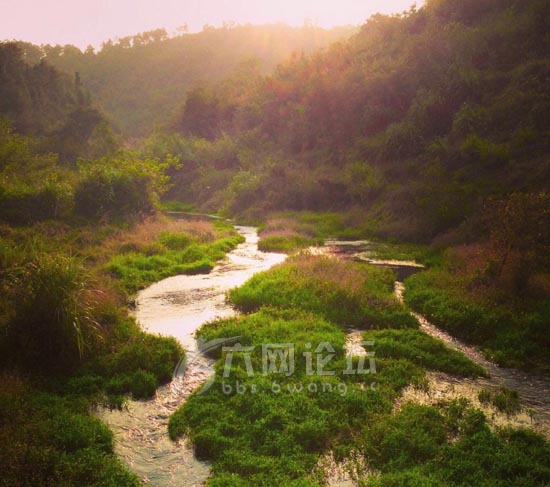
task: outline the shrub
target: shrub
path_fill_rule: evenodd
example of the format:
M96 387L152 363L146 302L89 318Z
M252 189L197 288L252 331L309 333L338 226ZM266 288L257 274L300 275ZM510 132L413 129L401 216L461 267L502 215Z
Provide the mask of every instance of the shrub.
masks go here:
M144 399L152 397L154 395L158 385L156 378L152 373L141 370L137 370L133 375L131 379L130 386L130 391L135 399Z
M85 354L99 340L99 326L94 317L92 299L89 290L89 281L81 264L75 258L59 255L36 254L30 263L21 268L12 282L11 291L15 314L8 324L7 339L12 347L12 358L28 367L49 369L75 366Z
M87 218L122 218L133 215L151 213L155 207L155 202L148 187L148 181L145 176L116 174L111 175L103 174L95 174L79 182L75 190L75 214Z
M78 165L82 177L75 190L75 214L87 218L102 218L123 219L134 215L151 213L158 206L158 197L167 190L168 177L164 174L168 168L176 164L174 159L168 158L163 162L152 159L140 159L135 154L121 152L114 157L100 159L96 161Z

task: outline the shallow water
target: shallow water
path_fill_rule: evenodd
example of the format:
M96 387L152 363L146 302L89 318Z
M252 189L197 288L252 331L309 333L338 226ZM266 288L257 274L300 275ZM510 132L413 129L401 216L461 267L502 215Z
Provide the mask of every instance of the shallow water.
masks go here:
M428 373L429 391L422 391L409 388L404 395L404 399L435 404L439 399L447 398L466 397L478 407L483 408L494 425L501 426L508 425L530 427L550 439L550 376L537 373L501 367L487 359L480 350L454 337L430 323L424 316L413 312L424 332L443 341L450 347L460 351L487 370L490 376L476 379L464 379L440 373ZM395 284L395 295L402 303L405 286L402 281L407 277L422 270L423 266L410 261L385 261L372 258L376 251L376 245L365 241L350 242L340 241L326 242L331 245L334 253L352 260L366 262L373 265L388 267L396 271L398 279ZM477 398L478 392L484 388L495 391L504 386L516 390L519 394L523 410L519 414L509 417L492 408L481 405Z
M259 252L257 247L258 237L256 229L252 227L235 227L247 240L234 250L208 275L170 277L138 293L134 314L137 320L147 331L177 338L187 351L187 366L184 376L175 378L171 383L158 389L154 399L146 401L129 401L127 410L121 411L102 410L98 414L109 425L115 436L115 451L142 480L152 486L193 487L203 485L210 472L208 464L197 461L190 446L184 440L177 443L171 442L166 431L170 415L180 407L189 395L208 379L213 372L212 361L198 354L194 333L203 324L217 318L235 315L235 311L226 301L226 293L229 289L241 285L254 274L285 260L286 255Z
M187 351L188 363L184 376L176 378L171 384L161 387L152 401L129 401L127 411L102 411L98 414L114 431L116 452L138 476L150 485L191 487L203 485L210 473L209 464L197 461L190 446L183 440L175 444L168 439L167 428L169 416L180 407L189 395L203 384L213 372L212 361L198 354L194 332L203 324L216 318L232 316L236 312L225 300L227 290L242 284L254 274L283 261L286 255L259 252L257 248L258 237L255 227L235 227L247 240L233 251L208 275L172 277L157 283L139 293L136 302L135 317L148 332L177 337ZM432 325L421 315L415 314L425 332L442 340L450 346L461 351L488 370L490 377L473 380L458 378L439 373L428 373L429 390L407 389L396 407L408 400L425 403L436 404L438 400L456 397L466 397L479 407L483 407L477 400L477 393L481 388L498 389L502 384L517 390L526 409L511 419L491 409L484 408L493 425L530 426L550 438L550 378L512 369L503 369L487 360L479 350L465 344ZM404 288L401 280L413 273L422 270L415 262L379 261L372 259L370 242L341 242L332 240L314 251L320 254L331 254L393 268L397 271L396 296L401 300ZM320 461L319 467L326 472L328 485L341 487L357 485L356 480L359 471L365 472L364 461L359 456L341 464L336 464L330 454ZM365 352L360 345L361 333L351 329L346 341L349 354L360 355Z
M424 316L413 312L424 332L441 340L450 347L460 351L487 370L490 376L476 379L463 379L444 374L429 374L431 391L437 396L459 396L466 397L481 407L477 398L477 393L484 388L492 390L496 390L503 386L516 390L519 394L523 411L514 417L505 417L494 410L490 412L495 424L501 425L508 424L515 426L528 426L550 438L550 377L532 372L527 372L516 369L500 367L486 358L480 350L473 346L466 344L430 323ZM403 301L404 283L397 281L395 287L395 293L398 300Z

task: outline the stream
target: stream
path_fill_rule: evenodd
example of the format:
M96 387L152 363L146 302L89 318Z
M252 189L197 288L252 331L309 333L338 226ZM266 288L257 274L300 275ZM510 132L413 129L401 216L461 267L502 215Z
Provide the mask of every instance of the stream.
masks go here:
M116 454L147 484L160 487L171 486L191 487L202 486L210 474L209 464L196 460L191 446L184 439L174 443L168 438L167 429L169 418L213 373L213 362L198 353L195 331L202 325L217 318L233 316L237 313L226 301L226 291L242 284L256 273L266 270L285 260L286 255L260 252L257 247L258 237L255 227L236 226L237 230L247 239L235 249L208 275L175 276L156 283L139 293L136 300L135 317L147 332L176 337L187 351L187 368L183 377L178 376L169 384L158 388L155 398L144 401L129 400L126 408L122 411L104 409L98 412L99 417L106 422L114 433ZM429 388L423 389L407 388L398 404L411 400L428 404L435 404L442 399L465 397L484 410L493 425L528 426L550 438L550 377L500 367L486 359L480 351L457 340L428 322L423 316L413 313L420 323L423 331L442 340L449 346L459 350L487 369L491 377L472 380L453 377L442 373L428 372ZM367 241L347 242L328 240L324 247L313 249L313 253L336 255L344 258L392 268L398 275L394 291L398 300L402 300L404 286L402 282L408 276L421 270L422 266L412 262L376 260L372 258L373 244ZM519 414L509 417L478 402L477 395L481 388L496 390L503 385L518 390L523 407ZM355 485L346 474L329 481L330 486ZM347 338L351 350L360 338L360 333L353 331Z
M227 257L207 275L176 276L161 281L138 293L134 315L145 330L151 333L176 337L186 350L187 368L183 377L177 377L169 384L158 388L155 398L144 401L129 400L126 408L121 411L103 409L98 413L101 419L106 422L114 433L116 454L146 483L153 486L189 487L202 486L210 474L209 465L194 458L192 447L183 440L173 443L167 435L168 418L185 402L186 398L213 374L212 361L199 354L194 334L201 325L214 319L233 316L237 313L226 301L226 292L233 287L240 286L256 273L265 270L285 260L286 255L260 252L257 247L258 237L255 227L236 226L236 230L247 240L225 256Z
M484 410L491 424L498 426L529 427L550 439L550 376L534 372L502 367L487 359L480 350L457 339L431 323L423 315L413 312L411 314L419 321L421 330L430 335L441 340L449 347L460 351L487 370L489 376L476 379L468 379L456 377L444 373L427 371L429 386L428 391L410 387L406 389L400 402L412 401L434 405L442 399L455 399L459 397L466 397L477 407ZM341 256L343 258L368 263L372 265L392 268L398 274L393 293L400 302L404 302L403 296L405 288L403 281L409 276L422 270L423 266L410 261L379 260L373 257L376 253L376 244L366 241L349 242L341 241L327 241L328 253ZM509 416L496 410L493 406L482 405L478 399L478 392L482 389L497 391L503 386L515 390L519 393L522 409L518 414Z

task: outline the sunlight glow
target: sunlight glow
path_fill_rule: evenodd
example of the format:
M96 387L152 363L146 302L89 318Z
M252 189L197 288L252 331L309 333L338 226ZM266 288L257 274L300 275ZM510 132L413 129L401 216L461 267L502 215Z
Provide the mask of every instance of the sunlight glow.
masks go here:
M398 13L409 9L415 0L175 0L0 0L0 40L13 39L24 40L40 44L73 44L83 48L90 44L97 47L105 40L163 27L173 34L180 25L187 24L191 32L200 31L205 24L220 26L225 22L262 24L282 22L300 27L306 20L323 27L361 24L374 13ZM415 3L419 6L424 2L420 0Z

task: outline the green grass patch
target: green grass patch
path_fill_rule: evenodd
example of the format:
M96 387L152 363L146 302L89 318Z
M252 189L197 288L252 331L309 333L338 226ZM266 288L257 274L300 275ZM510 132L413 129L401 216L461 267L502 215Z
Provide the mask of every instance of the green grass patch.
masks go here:
M359 485L369 487L396 487L400 486L441 487L469 485L510 487L519 485L532 487L549 484L550 474L547 459L550 452L550 445L540 436L528 430L515 430L507 428L496 432L491 431L482 412L471 408L466 401L455 401L436 407L408 404L397 414L383 418L377 422L373 422L367 434L369 440L365 450L370 466L380 471L383 475L366 477Z
M362 453L370 467L381 475L360 477L360 486L436 485L463 485L471 468L476 480L481 479L493 451L498 454L480 485L543 485L549 474L546 459L550 447L543 438L530 432L507 430L491 432L481 411L473 409L466 400L458 400L440 404L436 407L408 403L395 412L394 403L405 387L413 383L420 387L425 381L423 367L418 364L418 354L425 354L421 361L462 375L474 375L474 367L455 356L452 365L443 358L449 351L418 334L407 338L406 332L417 330L389 330L366 332L365 339L377 339L376 374L366 376L340 374L347 364L343 352L344 334L340 327L310 313L287 309L262 308L259 312L241 317L220 320L203 326L199 333L206 341L235 337L242 346L251 347L250 363L255 374L250 377L243 353L234 353L228 377L222 377L228 354L219 347L208 352L215 360L216 376L210 388L204 393L195 393L169 420L169 434L173 440L186 434L192 441L197 457L211 462L212 472L208 486L245 485L267 486L276 485L314 486L323 484L325 477L316 467L321 456L330 451L339 459L346 458L353 450ZM295 343L296 369L292 375L262 373L262 346L266 343ZM330 368L338 372L333 376L308 375L304 353L311 350L306 344L326 341L334 345L335 355ZM395 345L399 337L413 343L406 352ZM374 380L375 389L361 386ZM512 477L507 469L510 465L515 469ZM404 335L383 335L395 331ZM527 446L533 449L533 457L528 453ZM357 366L357 357L351 361Z
M116 343L114 351L97 355L82 365L75 376L71 380L78 384L91 378L99 378L101 386L109 398L131 393L136 400L153 396L159 384L166 384L171 380L174 368L184 353L178 342L174 338L150 335L134 329L122 343ZM84 387L82 393L86 393L86 387ZM75 393L79 390L73 387ZM117 341L123 339L121 336Z
M208 485L318 485L318 481L312 473L320 455L330 449L340 451L342 455L359 442L367 420L381 414L389 414L400 390L411 382L420 383L423 377L422 371L406 360L385 359L380 361L376 375L377 389L363 388L361 382L374 380L371 375L343 375L347 363L344 353L345 336L340 327L312 314L302 311L265 308L255 314L218 321L204 326L198 333L208 340L238 336L240 345L256 348L251 352L251 362L255 375L249 378L244 356L235 354L228 378L222 376L228 353L217 348L210 352L216 359L217 378L205 394L195 394L170 419L169 432L173 440L187 433L193 442L198 457L212 462L213 476ZM262 343L294 343L296 364L294 374L263 374ZM333 347L335 356L325 369L334 371L335 375L326 376L308 375L306 353L325 341Z
M483 404L492 404L497 410L510 416L516 414L521 411L521 406L518 392L512 389L502 386L498 391L494 392L487 389L483 389L479 391L478 396L479 401Z
M192 212L196 210L196 206L192 204L185 203L180 201L172 200L166 201L161 201L160 205L160 209L165 212Z
M218 238L212 242L202 243L198 242L196 237L183 233L173 233L165 232L161 233L153 246L149 246L150 251L146 253L140 252L130 252L114 256L106 266L106 270L115 278L119 279L122 286L127 292L134 292L162 279L177 275L188 275L201 274L210 272L218 261L224 258L225 254L244 241L243 237L226 224L216 222L214 225L218 232Z
M385 260L412 261L419 263L431 268L441 266L443 259L443 255L441 251L428 246L412 243L398 243L394 242L373 240L369 242L366 252L368 256L376 259Z
M425 367L471 378L483 374L483 370L460 353L449 349L441 342L413 328L418 325L413 321L410 328L371 330L364 333L364 341L374 341L376 372L367 374L343 374L350 366L356 370L361 358L344 356L345 333L342 326L350 322L350 317L364 316L368 307L368 317L388 307L394 276L390 271L326 258L300 255L290 258L287 263L255 276L241 287L231 292L231 299L251 314L205 324L198 333L206 342L234 337L241 346L249 348L249 363L243 353L234 353L228 370L228 351L218 347L207 352L215 361L216 375L207 392L195 393L169 420L169 434L173 440L187 434L193 443L197 456L212 463L212 474L208 486L243 485L269 486L274 485L322 485L326 477L316 467L321 456L331 451L340 459L346 458L353 450L364 453L370 466L384 472L407 471L418 465L426 465L439 456L458 434L471 434L486 427L485 418L472 411L466 412L456 406L443 413L436 408L411 405L394 414L394 403L404 388L412 384L421 387L425 382ZM295 369L292 374L265 372L261 346L275 343L294 343ZM336 374L323 376L308 373L308 354L321 342L332 344L334 355L330 367ZM403 326L399 320L388 320L383 326Z
M550 358L547 351L550 346L548 327L550 320L550 302L542 301L533 306L518 308L511 301L508 306L496 303L492 304L482 300L483 292L477 294L470 291L467 283L445 270L434 269L414 275L406 280L405 299L408 305L425 316L437 326L466 341L478 345L494 360L500 365L509 367L550 369Z
M126 468L113 452L113 435L100 420L88 414L88 403L75 396L62 397L32 389L25 384L17 383L18 379L4 377L2 390L0 392L0 435L0 463L2 467L1 485L28 485L39 486L62 485L83 485L100 487L110 485L134 487L141 485L139 479Z
M364 333L364 341L375 341L376 356L385 358L389 357L407 359L428 369L465 377L477 377L487 375L486 371L463 354L446 346L442 341L432 337L420 330L413 329L397 330L384 330L369 331Z
M263 224L259 225L259 232L260 238L258 246L260 250L266 251L290 253L308 247L323 244L328 237L351 238L358 235L352 235L353 231L346 224L344 215L336 213L296 212L283 212L270 215Z
M289 234L271 234L264 237L262 236L258 244L259 250L266 252L271 252L290 253L298 249L301 249L321 244L323 243L316 239L299 235Z
M317 314L337 324L365 328L416 328L418 324L395 298L392 293L395 276L391 270L360 264L347 263L331 258L306 255L298 255L268 271L255 275L244 286L230 291L229 297L239 310L246 312L254 312L264 305L285 308L306 310Z

